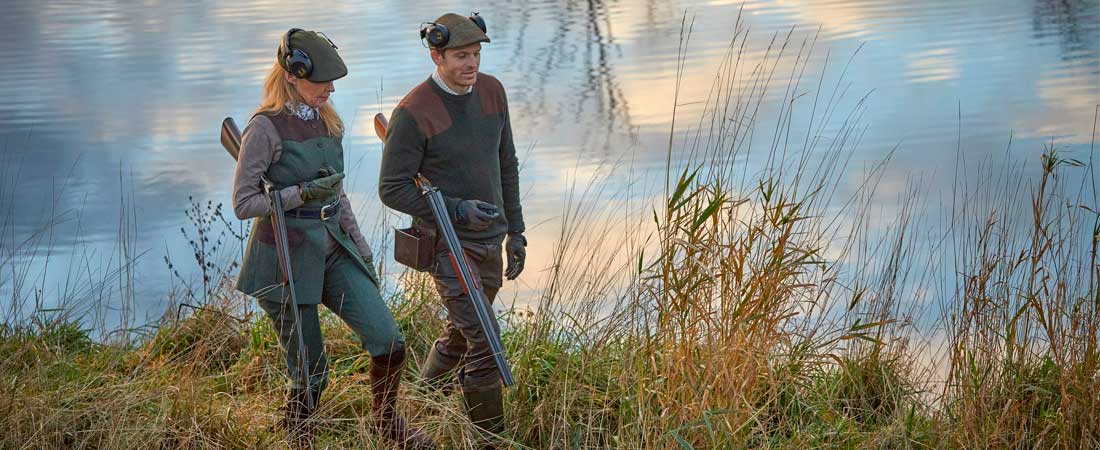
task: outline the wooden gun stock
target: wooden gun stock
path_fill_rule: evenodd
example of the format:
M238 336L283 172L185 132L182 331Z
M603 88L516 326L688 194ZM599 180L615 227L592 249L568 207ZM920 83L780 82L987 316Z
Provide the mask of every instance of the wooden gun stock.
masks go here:
M222 121L220 138L223 146L230 155L236 160L238 159L241 145L241 133L232 117L227 117Z
M388 127L388 122L386 118L382 113L377 113L374 118L374 126L376 134L381 141L385 143L387 135Z

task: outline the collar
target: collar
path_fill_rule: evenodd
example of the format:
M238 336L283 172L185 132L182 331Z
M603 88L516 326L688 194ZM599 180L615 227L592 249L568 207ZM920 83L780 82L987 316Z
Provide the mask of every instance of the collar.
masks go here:
M284 105L290 114L304 121L310 121L318 118L319 114L318 110L303 102L297 102L289 101Z
M439 74L437 67L431 74L432 80L443 90L448 93L454 95L459 96L468 94L472 92L473 86L468 87L464 93L460 93L456 92L450 87L445 83Z

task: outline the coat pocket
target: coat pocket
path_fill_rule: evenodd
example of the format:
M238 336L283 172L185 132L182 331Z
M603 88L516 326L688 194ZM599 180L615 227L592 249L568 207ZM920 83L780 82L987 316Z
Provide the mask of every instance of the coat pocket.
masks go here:
M274 227L269 219L259 221L255 229L256 239L263 243L274 246L276 242ZM289 247L294 248L300 246L306 237L304 231L299 228L287 225L286 229L287 233L287 239Z

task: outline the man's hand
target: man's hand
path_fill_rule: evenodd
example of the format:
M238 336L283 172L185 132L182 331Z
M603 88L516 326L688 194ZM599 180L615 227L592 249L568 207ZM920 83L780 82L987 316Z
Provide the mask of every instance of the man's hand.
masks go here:
M493 220L499 217L499 211L495 205L478 200L464 200L459 202L455 209L455 218L456 224L464 226L469 229L476 231L482 231L488 228L491 224Z
M306 182L300 184L301 196L302 200L307 202L312 200L329 198L336 195L340 192L341 183L346 174L343 173L335 173L335 174L322 177Z
M525 248L527 243L526 238L520 233L509 233L505 247L508 265L506 270L505 275L508 280L513 280L517 278L524 269L526 250Z

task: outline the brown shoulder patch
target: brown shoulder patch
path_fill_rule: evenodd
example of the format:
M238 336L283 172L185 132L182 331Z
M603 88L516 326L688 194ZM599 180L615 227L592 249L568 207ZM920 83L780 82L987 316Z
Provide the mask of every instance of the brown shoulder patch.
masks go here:
M503 87L498 79L490 75L479 72L475 86L474 91L480 100L482 112L485 114L500 114L507 111L506 95Z
M271 120L282 140L287 140L297 142L301 142L310 139L323 136L327 136L327 131L321 122L318 120L307 122L281 111L277 113L264 112L258 113Z
M435 136L451 127L452 120L444 105L442 100L437 93L433 91L433 87L429 83L433 82L429 79L413 88L396 107L408 112L415 120L418 128L427 139Z

